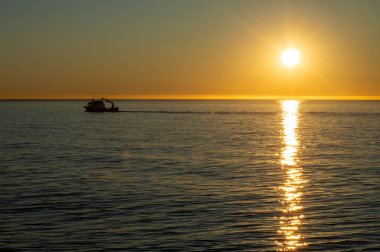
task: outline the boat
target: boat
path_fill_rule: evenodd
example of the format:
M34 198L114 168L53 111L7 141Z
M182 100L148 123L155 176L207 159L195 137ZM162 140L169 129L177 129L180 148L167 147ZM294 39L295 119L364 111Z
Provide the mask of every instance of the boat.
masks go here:
M118 112L119 110L119 108L115 106L115 104L111 101L107 99L103 98L99 99L92 99L92 100L88 102L87 106L84 106L86 112ZM108 106L108 108L105 103L105 102L111 104L111 107Z

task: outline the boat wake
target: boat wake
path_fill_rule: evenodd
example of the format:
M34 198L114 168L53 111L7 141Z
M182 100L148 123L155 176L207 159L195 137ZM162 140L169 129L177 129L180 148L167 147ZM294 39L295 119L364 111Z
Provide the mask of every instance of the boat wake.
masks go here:
M155 110L148 111L144 110L140 111L130 110L124 110L120 111L117 112L121 113L149 113L168 114L275 114L275 112L260 112L244 111L238 112L240 111L215 111L217 112L211 111L153 111Z

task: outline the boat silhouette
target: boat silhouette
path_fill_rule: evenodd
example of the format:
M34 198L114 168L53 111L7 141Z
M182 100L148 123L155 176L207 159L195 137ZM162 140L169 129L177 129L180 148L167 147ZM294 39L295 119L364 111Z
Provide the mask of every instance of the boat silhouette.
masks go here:
M92 99L92 100L88 102L87 106L84 106L86 112L118 112L119 110L119 108L115 106L115 104L111 101L107 99L103 98L99 99ZM107 107L105 103L105 102L111 104L111 107Z

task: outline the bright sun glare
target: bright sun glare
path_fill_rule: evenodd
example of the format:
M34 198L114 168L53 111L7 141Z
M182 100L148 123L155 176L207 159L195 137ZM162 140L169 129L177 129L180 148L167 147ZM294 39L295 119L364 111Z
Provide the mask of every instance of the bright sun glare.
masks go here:
M291 68L299 64L301 56L301 55L298 49L292 48L288 48L282 52L281 55L281 63L287 67Z

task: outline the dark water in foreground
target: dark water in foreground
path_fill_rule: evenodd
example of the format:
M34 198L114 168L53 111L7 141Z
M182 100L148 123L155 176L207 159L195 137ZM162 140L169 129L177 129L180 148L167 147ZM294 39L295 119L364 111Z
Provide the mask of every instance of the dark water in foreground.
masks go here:
M83 101L0 101L0 250L17 251L284 251L380 251L380 102L342 102L312 101L302 102L250 101L118 101L118 105L124 110L207 112L200 113L83 113Z

